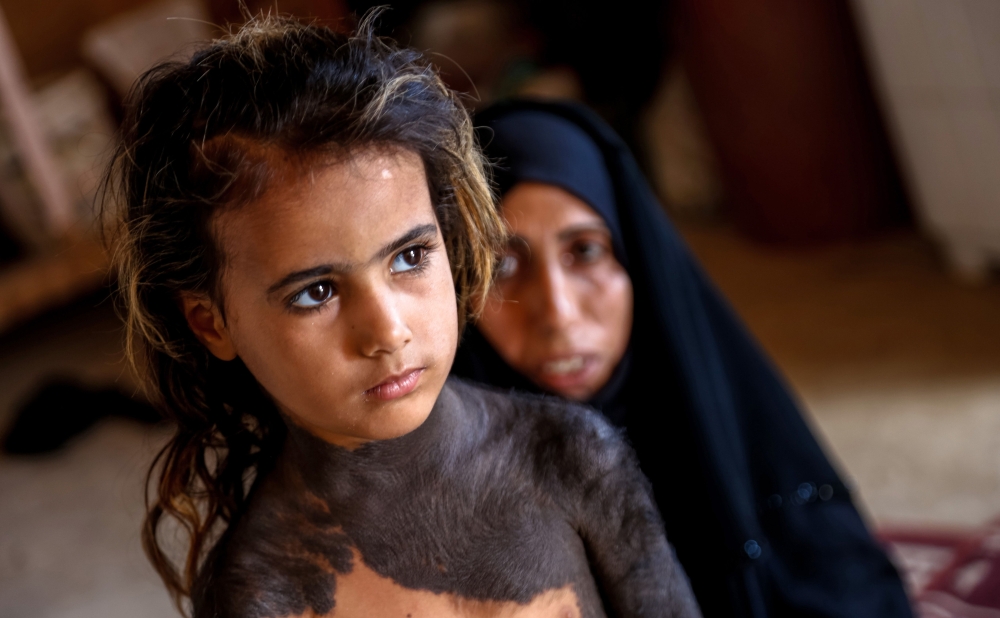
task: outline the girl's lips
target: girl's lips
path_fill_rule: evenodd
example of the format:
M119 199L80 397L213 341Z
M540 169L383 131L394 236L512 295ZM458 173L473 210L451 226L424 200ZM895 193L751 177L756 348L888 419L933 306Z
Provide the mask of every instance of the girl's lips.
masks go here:
M407 370L395 376L390 377L381 383L365 391L364 395L368 398L388 401L402 397L410 393L415 389L425 368L416 368L418 369Z

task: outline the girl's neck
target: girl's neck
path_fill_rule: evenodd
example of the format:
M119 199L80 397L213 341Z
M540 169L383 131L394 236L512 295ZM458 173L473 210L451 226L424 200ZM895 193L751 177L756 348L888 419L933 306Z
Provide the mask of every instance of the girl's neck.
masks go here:
M301 480L309 491L328 498L336 498L335 494L352 491L355 486L371 475L392 474L405 467L432 465L446 457L449 450L459 447L461 435L472 429L462 422L463 409L460 398L446 383L426 420L412 432L394 439L366 442L353 450L330 443L286 419L288 432L284 448L279 461L279 467Z

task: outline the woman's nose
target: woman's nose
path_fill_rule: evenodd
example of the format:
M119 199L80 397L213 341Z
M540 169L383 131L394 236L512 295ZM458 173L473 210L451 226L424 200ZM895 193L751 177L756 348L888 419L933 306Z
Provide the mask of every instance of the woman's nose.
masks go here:
M534 298L537 315L540 325L553 329L561 329L573 323L579 316L578 300L572 288L572 283L566 275L563 265L556 259L552 263L546 264L539 271L536 277L537 285L532 294Z
M367 357L375 357L381 355L390 355L398 351L411 341L412 333L407 324L401 305L399 295L387 288L369 290L354 299L352 329L360 353Z

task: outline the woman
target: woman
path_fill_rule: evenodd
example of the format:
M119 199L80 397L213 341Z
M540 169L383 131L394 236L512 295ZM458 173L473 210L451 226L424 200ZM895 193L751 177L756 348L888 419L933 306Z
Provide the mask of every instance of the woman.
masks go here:
M650 480L670 538L706 616L772 616L799 615L860 618L912 615L898 574L865 527L847 489L821 450L781 380L688 254L621 141L596 116L574 105L511 101L485 111L476 118L485 153L496 163L495 179L503 198L503 212L513 234L493 295L476 327L467 330L452 372L499 386L549 392L592 404L615 424L624 427Z

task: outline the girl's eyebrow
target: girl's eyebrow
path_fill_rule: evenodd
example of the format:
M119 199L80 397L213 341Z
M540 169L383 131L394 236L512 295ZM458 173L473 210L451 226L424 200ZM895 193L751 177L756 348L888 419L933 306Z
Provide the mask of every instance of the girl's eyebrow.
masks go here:
M271 295L290 285L320 276L334 274L346 274L356 269L358 265L344 262L337 262L320 265L310 268L290 273L268 288L267 294ZM388 243L377 251L367 264L380 261L388 257L393 253L411 243L418 240L436 236L438 227L434 224L422 224L414 227L396 239Z

